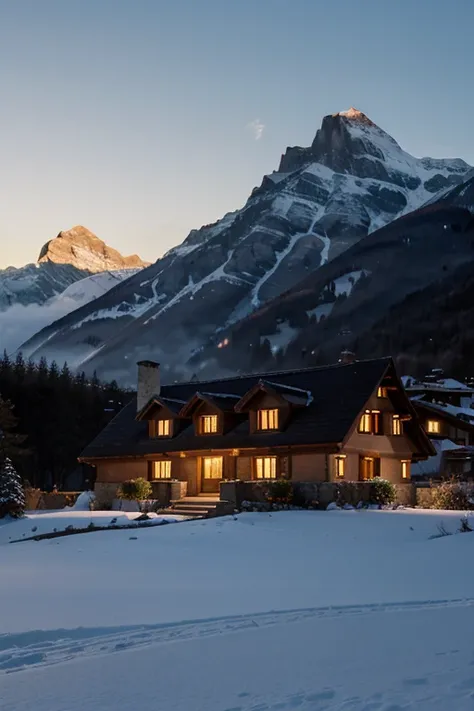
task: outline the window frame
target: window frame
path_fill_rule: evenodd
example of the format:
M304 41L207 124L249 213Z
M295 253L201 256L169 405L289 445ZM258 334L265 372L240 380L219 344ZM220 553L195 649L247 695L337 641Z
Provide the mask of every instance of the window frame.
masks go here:
M427 422L427 428L426 430L428 434L440 434L441 432L441 424L440 420L428 419Z
M411 460L401 460L401 477L403 480L407 480L411 478L410 475L410 470Z
M359 480L364 481L371 481L376 478L381 478L381 458L373 456L365 455L360 455L359 462ZM369 462L371 463L372 475L364 478L362 476L362 461Z
M166 419L160 419L156 421L156 436L162 438L171 436L172 424L172 420L168 418ZM164 432L160 432L160 427L163 427Z
M199 435L213 435L218 433L219 422L218 421L218 414L207 414L199 415L198 425ZM206 423L209 422L209 429L207 429Z
M383 421L383 415L380 409L367 409L361 416L358 426L358 434L367 434L380 436L384 434Z
M335 456L335 475L337 479L341 479L345 477L345 472L346 454L339 454Z
M277 463L277 456L273 455L269 455L265 456L254 457L254 463L255 479L260 481L265 480L274 480L278 478ZM265 476L266 463L268 463L270 471L270 476ZM259 476L259 462L261 462L261 476Z
M392 414L391 421L391 432L392 436L403 436L403 425L399 414Z
M257 417L256 419L257 431L262 432L277 431L279 428L279 421L280 417L278 408L263 408L257 410Z
M153 461L152 480L157 481L168 481L172 479L172 462L171 458L166 460L157 460ZM161 471L159 476L157 475L157 471L162 469L163 467L166 471L164 476Z

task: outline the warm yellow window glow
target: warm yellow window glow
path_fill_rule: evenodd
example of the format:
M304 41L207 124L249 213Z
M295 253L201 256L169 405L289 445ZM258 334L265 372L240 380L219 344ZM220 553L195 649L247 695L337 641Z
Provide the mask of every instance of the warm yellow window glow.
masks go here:
M362 456L360 459L360 465L359 478L362 480L370 480L376 477L380 476L380 459L376 457Z
M382 386L379 386L377 392L377 397L380 398L387 398L387 388Z
M336 477L341 478L343 478L345 474L345 466L346 456L344 455L337 455L335 458Z
M170 428L171 422L168 418L168 420L158 420L158 436L160 437L169 436L170 434Z
M401 463L401 470L402 478L407 480L410 476L410 463L412 463L408 460L402 460Z
M153 479L171 479L171 463L170 459L165 461L155 461L153 471Z
M400 419L399 415L393 415L392 418L392 435L402 435L402 423Z
M427 429L428 433L439 434L440 432L440 422L436 420L428 420L427 423Z
M360 421L359 428L359 432L362 433L371 433L371 415L370 411L367 410L362 416Z
M222 479L222 475L223 457L207 457L203 459L203 479Z
M200 417L200 430L201 434L209 434L217 432L217 415L204 415Z
M382 413L378 410L366 410L362 416L359 424L358 433L377 434L383 434L382 419Z
M257 424L259 430L274 430L278 429L278 409L263 409L258 411L258 426Z
M277 470L276 463L277 457L257 457L255 462L256 479L275 479L277 475L276 468Z

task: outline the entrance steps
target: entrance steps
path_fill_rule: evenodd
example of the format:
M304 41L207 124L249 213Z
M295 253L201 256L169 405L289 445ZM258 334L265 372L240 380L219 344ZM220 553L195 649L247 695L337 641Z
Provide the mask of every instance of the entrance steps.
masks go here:
M177 500L172 500L169 507L163 512L169 514L175 514L192 518L207 518L224 515L228 515L233 513L233 506L226 501L222 501L217 497L199 496L187 497Z

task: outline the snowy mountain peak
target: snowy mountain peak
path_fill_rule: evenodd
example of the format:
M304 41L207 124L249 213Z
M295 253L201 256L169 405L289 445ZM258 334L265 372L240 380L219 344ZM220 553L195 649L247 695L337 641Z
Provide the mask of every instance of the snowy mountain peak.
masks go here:
M340 116L350 120L359 121L373 126L377 125L370 120L368 116L359 110L351 106L348 110L336 113L332 116Z
M66 264L91 273L122 269L141 268L148 265L137 255L123 256L116 250L108 246L94 234L80 224L68 230L60 232L57 237L49 241L42 247L38 260L38 264L47 263Z

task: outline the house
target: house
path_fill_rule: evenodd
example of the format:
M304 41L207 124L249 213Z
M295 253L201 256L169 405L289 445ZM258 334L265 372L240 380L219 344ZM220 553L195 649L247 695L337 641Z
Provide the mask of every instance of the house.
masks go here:
M261 480L281 477L303 482L331 482L343 480L365 480L380 476L401 484L410 480L410 463L435 455L436 451L420 424L415 410L404 390L391 359L383 358L322 367L232 377L203 382L198 381L161 385L159 364L149 361L138 362L138 394L86 448L79 459L96 467L96 494L100 500L112 499L120 482L141 476L151 481L156 496L161 484L180 481L179 496L218 498L222 481L229 480Z
M472 465L474 454L474 390L471 386L454 379L445 377L442 369L436 369L420 380L408 377L402 379L416 411L421 424L430 438L437 452L437 456L426 461L414 463L412 469L412 477L436 478L453 476L473 477L474 473Z

